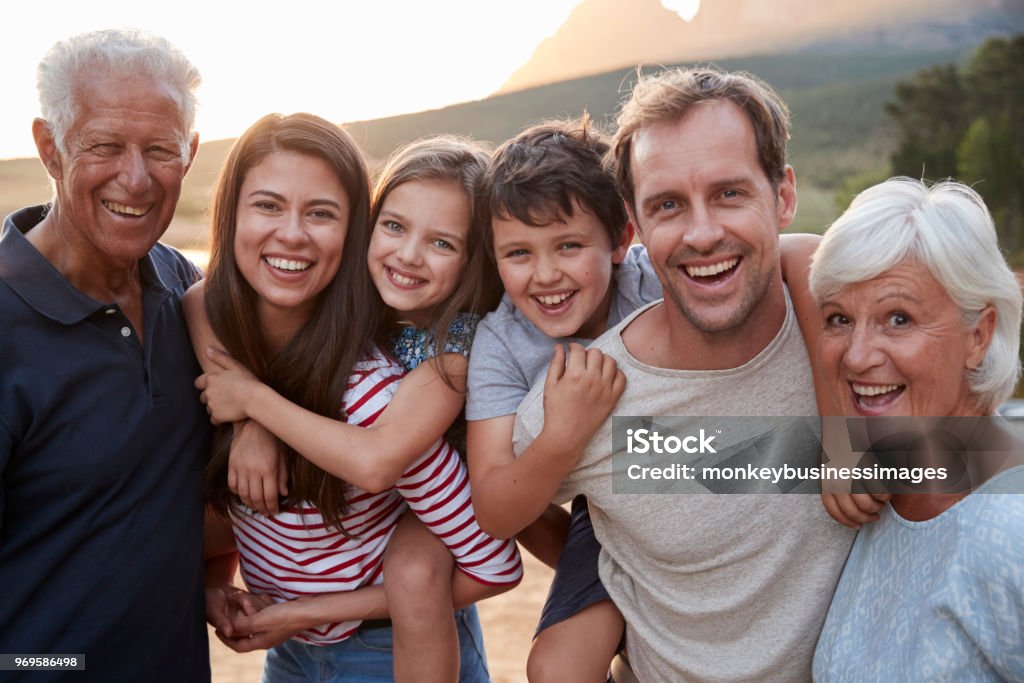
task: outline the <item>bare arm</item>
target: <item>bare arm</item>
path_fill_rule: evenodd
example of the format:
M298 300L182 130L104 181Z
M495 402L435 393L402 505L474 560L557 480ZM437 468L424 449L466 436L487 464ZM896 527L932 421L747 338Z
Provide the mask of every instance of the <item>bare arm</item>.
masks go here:
M787 284L811 363L818 413L823 416L836 416L841 414L833 400L820 370L817 357L818 344L824 325L819 309L809 290L809 272L813 255L822 238L818 235L806 234L793 234L780 237L781 262L783 277ZM877 512L888 499L889 495L854 494L847 492L822 492L822 502L830 516L843 525L854 528L878 519ZM823 420L823 430L842 428L842 423L834 420ZM822 439L827 441L830 435L826 433Z
M219 368L202 376L198 382L215 423L249 418L264 426L308 460L327 472L372 493L384 490L394 485L404 471L446 431L461 410L464 398L460 384L464 383L467 360L459 354L449 353L439 357L444 369L457 381L454 389L445 383L434 363L423 363L403 378L392 401L371 427L362 427L319 415L289 401L251 375L244 367L222 352L208 349L206 355Z
M566 362L561 346L557 346L545 382L545 424L540 434L518 458L514 454L512 442L515 415L469 422L467 445L474 505L481 528L494 537L510 538L542 515L554 497L563 479L572 470L590 439L609 414L625 387L625 378L612 359L596 350L585 350L577 344L572 344Z

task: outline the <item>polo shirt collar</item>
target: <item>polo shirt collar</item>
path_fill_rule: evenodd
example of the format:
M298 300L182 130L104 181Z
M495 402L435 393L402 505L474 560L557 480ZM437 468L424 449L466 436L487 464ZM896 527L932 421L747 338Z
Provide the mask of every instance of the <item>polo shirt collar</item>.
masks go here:
M62 324L69 325L79 323L100 310L108 308L110 304L99 302L74 287L28 240L24 234L43 220L51 205L47 204L24 208L13 213L5 218L0 236L0 277L15 293L40 314ZM168 291L153 263L151 254L147 254L140 262L140 274L144 286L149 286L159 292Z

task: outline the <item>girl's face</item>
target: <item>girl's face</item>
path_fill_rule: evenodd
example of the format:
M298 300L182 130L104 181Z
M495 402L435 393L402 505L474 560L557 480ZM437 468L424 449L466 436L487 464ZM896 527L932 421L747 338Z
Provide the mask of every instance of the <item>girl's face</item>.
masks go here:
M402 319L422 328L429 327L439 304L443 303L455 290L467 261L467 241L471 219L470 199L459 182L443 180L412 180L397 186L386 197L373 230L368 255L370 274L384 302L402 315Z
M239 194L234 249L235 259L243 276L256 292L261 321L274 320L273 316L308 319L318 295L338 273L348 227L349 199L331 166L321 158L293 152L273 152L247 172Z

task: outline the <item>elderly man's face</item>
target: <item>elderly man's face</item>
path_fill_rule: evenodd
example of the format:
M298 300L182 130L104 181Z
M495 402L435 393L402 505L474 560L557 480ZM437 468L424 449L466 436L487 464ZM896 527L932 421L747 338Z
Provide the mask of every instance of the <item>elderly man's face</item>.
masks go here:
M128 263L141 259L161 236L170 223L195 146L195 139L183 159L183 144L187 137L179 107L167 86L151 79L98 73L90 75L79 84L77 117L66 137L66 153L52 148L51 158L46 158L46 145L40 145L44 163L55 181L60 224L71 249L78 258Z
M906 262L873 279L847 286L834 298L823 303L822 312L826 327L818 344L821 370L844 414L851 416L945 416L974 414L975 410L966 378L966 372L980 364L988 347L994 313L988 308L978 328L970 329L963 325L959 308L927 268L915 262Z
M657 123L641 129L634 138L631 161L636 205L634 220L667 295L692 326L708 334L735 331L745 324L756 324L757 308L779 268L778 233L791 222L796 202L792 173L774 189L759 164L754 129L747 115L731 102L708 102L697 105L680 121Z

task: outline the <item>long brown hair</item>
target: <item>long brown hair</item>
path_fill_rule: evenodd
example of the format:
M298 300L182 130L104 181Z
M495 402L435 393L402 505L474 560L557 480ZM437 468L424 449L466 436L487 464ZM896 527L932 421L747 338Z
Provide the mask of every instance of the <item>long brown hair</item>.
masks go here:
M271 114L259 120L235 142L223 166L216 188L212 211L212 251L205 293L205 307L212 329L227 351L260 379L290 401L322 415L341 419L340 410L351 369L367 352L379 328L382 302L369 276L367 262L369 205L369 183L365 162L353 139L336 125L307 113L289 115ZM236 265L234 250L239 194L247 172L270 154L284 150L323 159L335 172L349 200L348 226L339 272L318 296L316 310L285 348L272 356L263 340L257 313L257 296ZM322 470L286 446L290 502L309 501L315 505L327 523L343 531L339 520L346 508L346 483ZM232 498L226 482L227 462L232 429L228 424L215 431L213 456L206 472L204 491L213 507L224 514Z
M404 183L416 180L444 180L458 183L466 193L471 207L471 223L467 232L466 251L466 264L459 283L451 295L436 308L436 314L429 328L431 362L437 363L437 357L443 353L447 342L449 326L459 313L468 312L482 316L496 307L501 295L501 289L496 270L485 253L481 226L476 210L475 196L488 163L488 153L480 143L456 136L441 135L418 140L400 148L389 157L377 175L372 195L372 211L369 226L371 234L375 228L384 203L391 192ZM397 317L394 311L387 310L388 331L393 332ZM454 388L452 380L438 363L438 367L446 384Z

